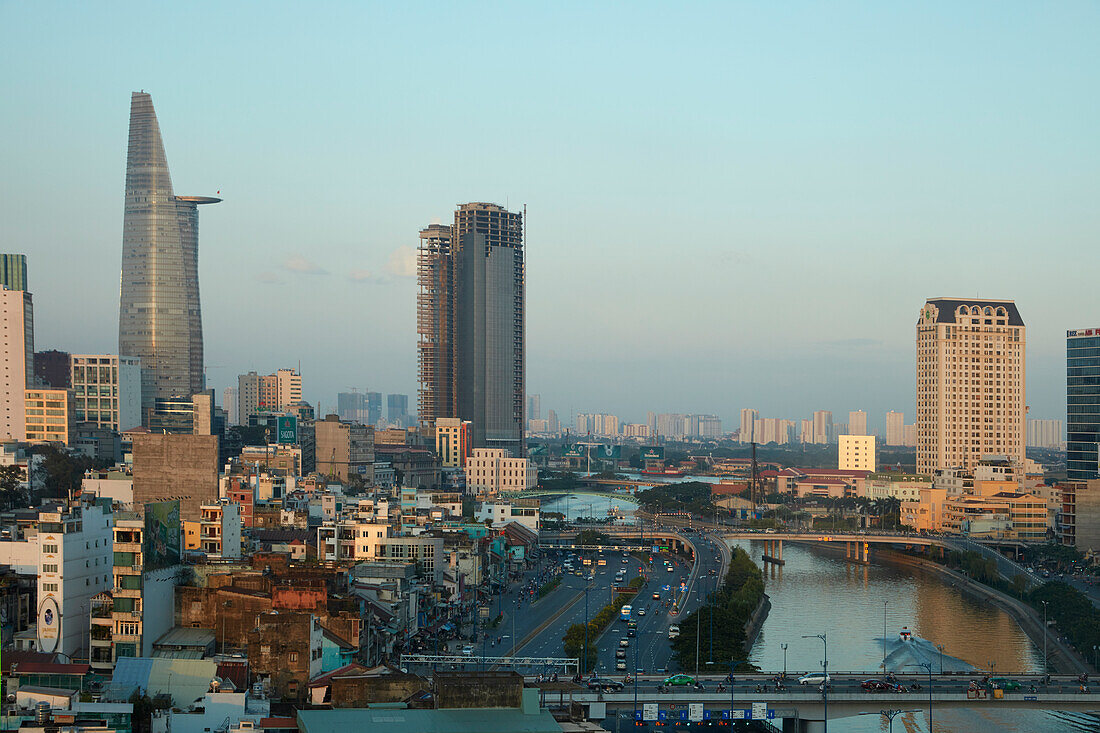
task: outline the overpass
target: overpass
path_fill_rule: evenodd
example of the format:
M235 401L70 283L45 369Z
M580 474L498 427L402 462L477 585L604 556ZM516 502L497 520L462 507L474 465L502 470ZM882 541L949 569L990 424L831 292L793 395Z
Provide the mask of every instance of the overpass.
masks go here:
M988 546L965 537L883 532L834 532L810 530L772 531L719 528L720 536L725 540L743 539L765 542L764 561L782 563L783 541L829 543L846 543L847 557L851 560L864 563L869 562L871 545L889 545L905 547L932 547L959 552L975 552L994 562L1000 575L1010 582L1018 575L1023 575L1029 586L1040 585L1043 581L1032 572Z
M649 685L629 686L617 691L600 692L569 685L546 686L542 691L542 705L551 708L579 705L587 709L590 718L597 719L623 714L641 721L689 722L709 720L752 719L781 720L784 733L817 733L825 729L826 699L816 687L792 684L782 690L764 685L765 691L752 679L749 684L735 686L730 690L717 691L717 680L705 684L705 690L678 688L674 691L661 691ZM931 684L925 682L921 689L899 692L873 692L862 690L854 680L840 689L829 690L827 702L828 720L879 712L885 708L920 710L927 716L930 704L934 721L936 710L963 709L986 711L1023 709L1072 712L1094 715L1100 714L1100 694L1082 694L1069 684L1030 688L1035 676L1018 678L1024 686L1014 692L999 690L1000 698L987 689L969 689L969 677L934 676Z
M557 497L573 495L615 499L636 505L638 501L632 493L617 493L610 491L605 491L578 489L541 489L535 489L513 492L503 492L500 496L511 499Z

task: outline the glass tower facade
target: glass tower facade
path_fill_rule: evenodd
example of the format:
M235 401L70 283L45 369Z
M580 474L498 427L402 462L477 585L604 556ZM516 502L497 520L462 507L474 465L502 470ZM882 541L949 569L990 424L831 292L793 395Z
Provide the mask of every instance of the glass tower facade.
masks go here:
M198 246L198 205L219 202L218 198L174 195L156 114L149 93L132 93L127 161L119 329L119 355L141 358L142 372L142 420L147 420L157 400L189 395L203 391L203 342L197 266Z
M27 271L26 256L22 254L0 254L0 284L10 290L27 291Z
M1100 441L1100 328L1067 331L1067 479L1072 482L1100 478L1098 466L1098 445Z

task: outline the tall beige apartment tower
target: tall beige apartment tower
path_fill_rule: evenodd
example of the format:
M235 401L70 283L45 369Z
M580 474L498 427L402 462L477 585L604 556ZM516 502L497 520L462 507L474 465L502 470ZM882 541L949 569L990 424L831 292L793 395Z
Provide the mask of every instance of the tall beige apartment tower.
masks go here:
M1002 455L1019 462L1025 458L1025 369L1026 329L1014 302L1005 300L935 298L927 301L920 313L917 325L917 473L928 475L940 468L972 469L984 455Z

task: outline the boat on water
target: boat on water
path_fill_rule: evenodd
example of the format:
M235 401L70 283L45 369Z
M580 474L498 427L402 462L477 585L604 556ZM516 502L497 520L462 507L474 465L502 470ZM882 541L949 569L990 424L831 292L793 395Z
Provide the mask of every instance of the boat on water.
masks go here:
M670 476L677 477L685 475L684 471L676 469L665 469L661 470L644 470L640 471L640 475L651 476Z
M912 632L909 631L907 627L903 627L899 634L900 641L905 642L911 642L913 638Z

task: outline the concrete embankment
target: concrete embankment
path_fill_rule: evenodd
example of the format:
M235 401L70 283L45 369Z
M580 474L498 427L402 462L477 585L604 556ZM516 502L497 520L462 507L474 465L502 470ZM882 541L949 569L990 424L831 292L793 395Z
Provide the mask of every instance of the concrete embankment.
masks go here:
M746 653L752 648L767 617L771 607L769 596L765 593L745 624L745 641L744 646Z

